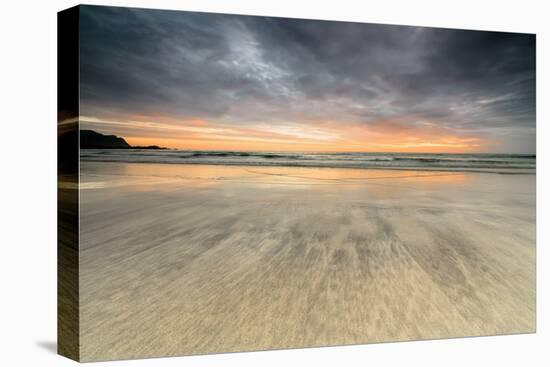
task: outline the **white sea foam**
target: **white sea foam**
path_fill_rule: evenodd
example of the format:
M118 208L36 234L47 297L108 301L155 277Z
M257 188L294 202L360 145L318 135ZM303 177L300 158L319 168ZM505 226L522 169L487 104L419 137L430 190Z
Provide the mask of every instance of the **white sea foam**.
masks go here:
M107 149L103 150L81 150L80 158L85 161L130 162L151 163L196 164L263 166L358 168L397 169L450 170L483 170L492 172L509 173L517 172L526 173L534 173L536 166L536 156L524 154L429 154L407 153L316 153L294 152L255 152L233 151L204 151L172 150Z

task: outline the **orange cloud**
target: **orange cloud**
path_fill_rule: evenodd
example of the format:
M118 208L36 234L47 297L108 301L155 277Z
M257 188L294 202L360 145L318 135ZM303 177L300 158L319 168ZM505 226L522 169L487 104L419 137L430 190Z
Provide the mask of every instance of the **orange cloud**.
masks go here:
M396 118L379 120L368 124L355 122L327 121L292 123L262 123L242 125L223 124L200 119L178 120L168 116L159 115L155 116L136 116L118 121L103 120L98 118L81 116L81 125L103 132L112 133L123 136L133 145L159 145L173 148L197 150L248 150L281 151L322 151L405 152L452 153L484 151L495 142L480 137L462 134L450 130L433 121L414 121L414 116L403 116Z

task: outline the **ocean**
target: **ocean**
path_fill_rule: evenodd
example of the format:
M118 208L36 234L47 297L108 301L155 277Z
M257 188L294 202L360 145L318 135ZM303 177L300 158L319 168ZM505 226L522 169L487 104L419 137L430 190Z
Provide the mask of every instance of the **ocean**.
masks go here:
M81 160L85 161L153 163L226 165L300 167L321 167L344 168L373 169L396 169L482 171L504 173L535 173L536 163L536 154L455 154L401 153L347 153L277 152L214 151L123 149L81 149L80 154Z

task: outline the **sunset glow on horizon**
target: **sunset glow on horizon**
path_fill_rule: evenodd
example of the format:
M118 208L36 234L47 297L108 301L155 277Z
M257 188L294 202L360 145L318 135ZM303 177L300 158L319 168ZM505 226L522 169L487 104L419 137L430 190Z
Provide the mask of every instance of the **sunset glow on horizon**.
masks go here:
M247 127L230 127L201 120L156 122L134 119L127 121L116 121L104 120L92 117L80 116L82 126L106 134L121 135L130 144L136 146L156 145L174 149L197 150L266 151L327 152L407 152L446 153L479 152L494 143L474 136L456 135L431 123L425 122L416 127L407 126L394 121L380 121L367 126L356 123L329 122L281 124L274 126L260 123Z

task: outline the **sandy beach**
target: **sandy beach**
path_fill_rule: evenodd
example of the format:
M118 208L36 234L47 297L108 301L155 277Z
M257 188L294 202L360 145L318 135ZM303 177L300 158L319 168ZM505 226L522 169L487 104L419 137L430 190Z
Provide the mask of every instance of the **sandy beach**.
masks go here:
M82 360L139 358L153 356L227 352L535 332L535 175L465 172L230 166L88 162L82 160L80 190L80 324Z

